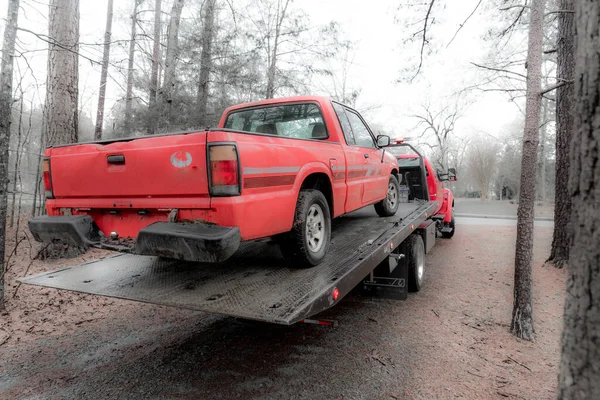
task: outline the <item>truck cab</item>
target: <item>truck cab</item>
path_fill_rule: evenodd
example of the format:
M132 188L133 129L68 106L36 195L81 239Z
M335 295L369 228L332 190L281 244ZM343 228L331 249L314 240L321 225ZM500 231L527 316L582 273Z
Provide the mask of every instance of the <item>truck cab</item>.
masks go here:
M435 219L438 225L438 230L442 237L451 238L454 234L454 228L455 224L454 220L453 211L454 201L452 191L444 186L445 181L456 181L456 172L454 168L451 168L446 172L439 171L434 168L430 160L426 157L421 157L417 150L403 141L399 139L394 146L390 146L387 150L397 157L399 168L399 172L401 189L408 190L408 201L428 199L437 203L437 208L432 218ZM421 182L427 181L427 187L422 187ZM422 174L426 175L424 180Z

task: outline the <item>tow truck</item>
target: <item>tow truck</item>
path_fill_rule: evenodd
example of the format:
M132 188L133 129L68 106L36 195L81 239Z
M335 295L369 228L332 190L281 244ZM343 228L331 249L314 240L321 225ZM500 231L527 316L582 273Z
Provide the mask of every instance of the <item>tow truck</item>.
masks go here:
M386 148L388 152L397 147L407 147L412 151L414 164L407 170L401 169L397 176L410 195L400 206L393 217L380 218L370 206L333 220L330 249L323 262L315 268L296 269L283 257L275 240L265 239L244 242L232 257L220 264L186 262L162 257L131 254L120 254L18 279L22 283L218 314L245 319L285 325L316 320L310 318L334 306L356 288L368 295L401 300L406 299L409 291L419 291L424 283L425 256L435 244L439 223L435 216L440 210L440 204L430 191L430 174L423 156L410 143L400 142Z

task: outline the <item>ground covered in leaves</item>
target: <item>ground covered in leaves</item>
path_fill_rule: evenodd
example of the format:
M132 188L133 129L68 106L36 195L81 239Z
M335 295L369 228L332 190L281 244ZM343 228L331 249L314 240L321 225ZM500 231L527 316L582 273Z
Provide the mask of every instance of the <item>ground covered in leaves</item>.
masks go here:
M515 339L507 332L511 313L515 227L470 225L463 219L453 240L439 240L427 259L426 282L423 290L403 302L365 298L353 293L321 317L339 321L337 328L298 325L287 327L243 321L207 314L17 284L15 278L103 256L108 253L94 250L77 259L32 261L38 246L9 230L10 269L7 275L7 310L0 313L0 398L31 398L226 399L240 398L305 399L497 398L552 399L556 394L565 271L542 266L549 253L552 228L536 227L534 268L536 341L532 343ZM20 241L16 254L10 247Z

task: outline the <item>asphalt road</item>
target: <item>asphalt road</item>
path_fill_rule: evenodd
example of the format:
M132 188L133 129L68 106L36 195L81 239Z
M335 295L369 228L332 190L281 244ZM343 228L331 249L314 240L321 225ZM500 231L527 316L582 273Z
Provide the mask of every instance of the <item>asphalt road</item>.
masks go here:
M494 200L482 201L478 199L474 199L456 198L454 208L456 216L464 216L484 218L516 219L517 215L518 204L507 201L500 201ZM553 206L548 204L544 205L536 204L534 210L536 219L543 220L553 220Z

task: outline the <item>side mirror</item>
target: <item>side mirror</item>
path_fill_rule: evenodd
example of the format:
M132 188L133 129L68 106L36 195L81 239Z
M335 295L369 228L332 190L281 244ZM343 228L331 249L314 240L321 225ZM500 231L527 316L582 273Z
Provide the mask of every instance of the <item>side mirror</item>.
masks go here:
M448 181L449 179L449 174L445 173L442 172L438 170L437 173L438 179L441 181Z
M448 171L448 180L451 181L455 181L457 180L456 169L454 168L449 168Z
M385 135L378 135L377 138L377 146L380 147L386 147L390 145L391 140L389 136Z

